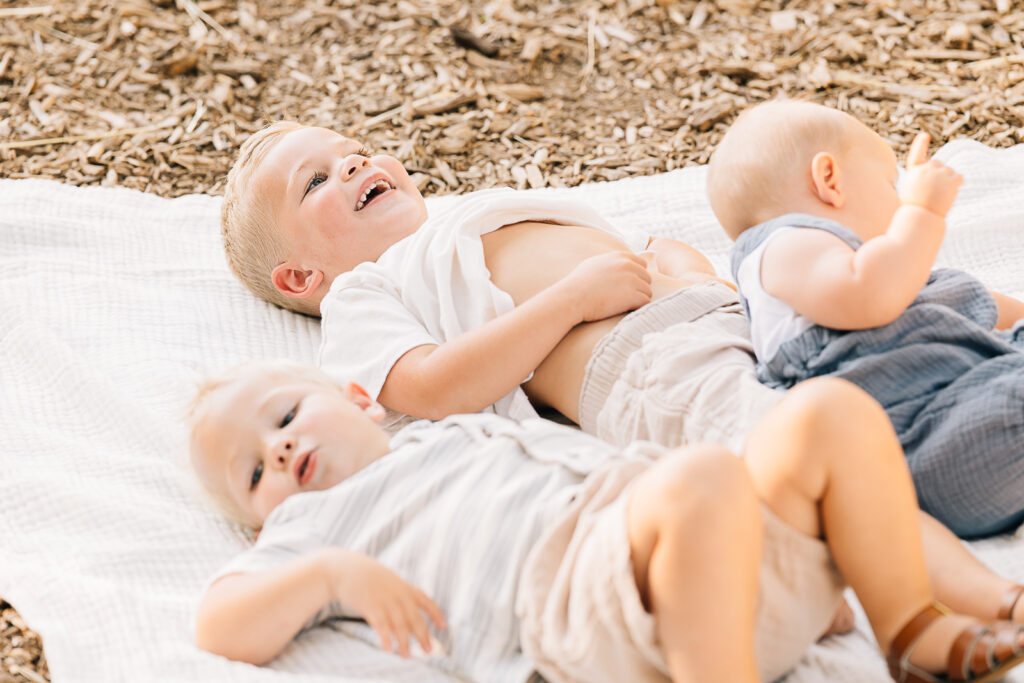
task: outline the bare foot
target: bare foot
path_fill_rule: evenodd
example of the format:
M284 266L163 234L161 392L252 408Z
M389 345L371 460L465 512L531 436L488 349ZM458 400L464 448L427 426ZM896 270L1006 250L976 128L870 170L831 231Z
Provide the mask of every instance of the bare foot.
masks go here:
M830 625L824 633L820 636L819 640L834 635L838 635L847 633L853 630L855 622L855 616L853 611L847 600L844 598L838 607Z

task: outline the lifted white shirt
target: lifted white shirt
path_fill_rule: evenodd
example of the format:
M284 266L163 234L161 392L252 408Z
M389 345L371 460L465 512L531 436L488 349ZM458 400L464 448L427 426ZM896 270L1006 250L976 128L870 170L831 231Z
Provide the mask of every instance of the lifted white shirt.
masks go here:
M491 282L480 237L506 225L539 220L596 228L621 239L634 253L645 250L649 237L641 231L618 229L584 203L503 188L476 192L460 198L453 207L429 218L416 232L391 246L376 262L367 262L337 277L321 303L322 335L318 365L339 382L355 381L376 399L393 365L408 351L423 344L440 345L515 308L511 296ZM521 388L517 388L488 408L495 413L517 419L538 416Z

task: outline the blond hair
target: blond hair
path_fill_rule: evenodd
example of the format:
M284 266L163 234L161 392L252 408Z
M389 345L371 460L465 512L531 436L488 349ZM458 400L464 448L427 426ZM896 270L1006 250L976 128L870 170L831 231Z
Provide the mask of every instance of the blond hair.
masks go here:
M286 359L248 361L237 365L220 374L208 377L200 381L194 395L186 407L184 421L189 434L189 459L192 469L202 488L212 501L229 519L249 527L256 528L252 521L223 490L213 485L201 467L202 453L198 446L198 432L204 420L203 407L213 394L237 382L249 373L256 372L279 376L283 379L299 379L340 389L340 385L315 366Z
M851 142L851 123L856 120L844 113L816 104L793 100L762 103L743 112L729 129L710 158L707 180L707 194L715 215L731 238L736 239L743 231L779 214L791 210L793 199L809 180L809 172L813 155L823 151L838 155L844 153Z
M261 298L280 307L304 313L308 312L300 300L284 296L274 286L271 277L272 269L285 258L285 245L278 232L273 209L268 203L263 192L253 186L253 176L269 152L285 134L307 127L294 121L278 121L268 125L250 136L240 148L238 157L228 173L221 215L222 238L230 269L248 289Z

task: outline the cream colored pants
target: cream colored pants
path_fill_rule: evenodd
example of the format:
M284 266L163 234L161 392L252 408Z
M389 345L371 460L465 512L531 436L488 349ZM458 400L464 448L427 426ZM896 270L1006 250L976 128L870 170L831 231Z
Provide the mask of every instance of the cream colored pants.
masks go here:
M758 383L747 321L734 291L716 281L684 288L632 312L598 343L586 370L579 404L580 426L585 431L622 448L638 438L672 447L695 442L719 442L739 454L752 427L779 401L783 395Z
M648 466L640 461L610 465L589 476L567 513L553 525L529 555L521 579L517 603L524 652L536 663L539 672L550 682L609 683L663 683L668 680L667 664L661 650L653 616L644 609L635 583L627 532L626 510L631 481ZM824 543L795 531L762 505L764 535L755 640L758 668L763 681L774 680L796 665L805 651L829 626L841 598L843 584Z

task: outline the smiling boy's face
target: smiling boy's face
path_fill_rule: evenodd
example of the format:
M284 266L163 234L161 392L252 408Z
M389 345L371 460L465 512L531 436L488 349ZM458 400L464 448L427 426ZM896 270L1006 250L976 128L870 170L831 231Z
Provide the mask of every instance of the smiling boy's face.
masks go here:
M205 486L239 513L243 521L257 528L277 505L294 493L326 489L340 482L388 452L389 436L376 425L385 411L354 383L344 388L258 367L245 370L234 380L211 391L200 403L192 436L193 465Z
M254 188L267 201L286 248L286 259L274 271L274 286L286 296L304 299L311 305L318 305L335 277L366 261L374 261L391 245L416 231L426 219L426 207L422 197L400 162L387 155L370 156L360 143L323 128L303 128L285 134L266 155L253 177Z

